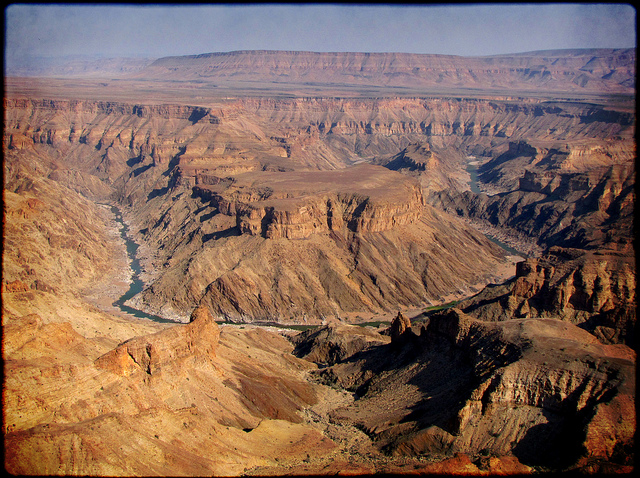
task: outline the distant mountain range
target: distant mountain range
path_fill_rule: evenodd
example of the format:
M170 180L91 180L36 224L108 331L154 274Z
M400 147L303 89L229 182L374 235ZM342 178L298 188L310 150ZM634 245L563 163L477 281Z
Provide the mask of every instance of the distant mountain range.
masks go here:
M133 79L206 82L225 84L271 83L308 85L361 86L444 89L448 88L536 90L569 92L576 91L612 93L635 93L636 48L628 49L592 49L550 50L477 57L427 54L278 51L260 50L163 57L155 60L146 58L78 59L66 62L29 64L7 70L7 76L104 77Z

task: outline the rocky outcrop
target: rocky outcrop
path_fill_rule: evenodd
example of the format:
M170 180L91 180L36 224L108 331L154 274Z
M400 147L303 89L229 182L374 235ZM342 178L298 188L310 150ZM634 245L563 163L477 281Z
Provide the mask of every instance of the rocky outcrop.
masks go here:
M148 289L144 291L135 307L144 308L164 317L179 316L184 308L190 308L199 303L207 304L215 316L236 322L255 321L279 321L283 323L318 323L330 318L363 316L400 310L411 305L446 300L452 290L463 296L494 277L491 264L503 262L504 252L484 237L471 232L467 227L428 207L424 208L419 220L379 232L354 232L346 226L332 230L322 223L306 238L293 240L282 237L267 237L257 234L242 233L230 216L190 204L188 197L175 201L159 223L149 225L149 237L164 243L162 263L168 262ZM459 251L480 248L487 251L462 260ZM487 271L490 275L478 274L476 265ZM179 235L172 232L176 226L183 231ZM191 218L183 228L185 216Z
M411 333L411 323L410 319L405 316L402 312L398 312L398 314L391 323L390 327L386 332L391 338L391 342L397 342L401 340L402 336L406 333Z
M360 326L336 324L332 324L303 332L292 337L291 341L295 346L294 355L324 366L329 366L344 361L369 348L387 343L389 339L376 332Z
M633 396L634 380L628 367L635 361L635 354L628 349L602 346L588 334L554 320L507 321L500 329L502 346L513 350L512 354L502 352L500 360L507 361L499 370L491 371L476 358L474 375L482 380L458 413L454 435L459 435L462 449L488 446L496 450L509 448L524 463L552 466L579 467L591 461L610 461L620 449L632 446L636 415L629 406ZM602 447L603 440L588 430L599 426L592 422L594 415L606 414L605 409L616 409L618 414L604 426L612 442L609 447ZM478 359L487 353L487 346L480 345L486 338L473 339L471 334L469 348ZM536 420L531 409L540 411L547 417L537 426L521 426L522 420ZM572 349L570 354L575 363L566 365L566 349ZM542 434L549 440L544 444L537 438ZM471 322L468 326L470 332L478 325ZM561 351L553 353L552 348L558 346Z
M634 445L635 413L633 406L635 379L634 368L635 354L629 347L618 345L603 345L592 335L569 323L553 319L520 319L490 323L474 319L456 308L430 317L419 336L403 343L403 347L381 345L318 372L328 383L340 385L356 392L358 398L353 404L333 411L332 419L340 423L352 423L366 431L380 448L397 455L427 454L444 458L463 453L476 463L482 457L514 456L524 465L555 471L605 466L628 470L630 463L623 451ZM597 437L597 429L603 430L603 436Z
M603 251L592 252L576 249L566 249L553 247L539 259L529 259L517 265L515 278L506 284L499 287L488 288L479 294L457 304L465 312L483 320L505 320L515 318L554 317L570 321L591 332L605 343L623 343L635 348L636 309L635 282L635 261L626 254Z
M16 292L25 292L31 289L29 286L23 282L19 280L15 280L10 282L2 282L2 288L3 292L13 293Z
M579 190L592 187L600 175L597 171L615 165L632 165L636 154L636 146L634 141L610 138L605 141L559 141L551 145L535 141L513 141L509 142L507 151L482 164L478 171L479 180L502 192L512 191L516 189L547 194L551 194L558 189L566 194L567 189ZM618 118L618 125L623 126L632 126L634 119ZM567 173L590 173L577 181L574 175ZM521 176L524 170L525 176Z
M75 331L81 320L74 316L66 317L74 323L44 323L41 317L3 318L3 328L9 347L3 349L4 379L4 467L15 475L99 475L122 476L160 474L226 475L237 476L258 465L283 467L282 463L303 463L311 449L316 459L335 451L336 445L315 428L303 422L301 410L315 403L321 387L305 380L303 375L311 366L306 362L291 355L292 346L286 339L265 330L222 329L217 341L217 329L206 310L195 310L193 322L182 325L163 325L160 333L144 333L151 328L142 321L126 321L130 332L138 332L138 336L105 353L113 340L109 337L87 338ZM112 327L117 321L108 317L103 319Z
M609 165L594 164L580 172L569 172L562 161L547 163L546 167L541 167L542 158L529 170L516 169L518 161L506 160L510 166L502 176L499 169L485 167L485 171L492 171L499 177L513 176L516 185L509 191L491 195L474 193L470 191L460 192L445 191L434 193L426 199L429 203L461 216L486 222L495 227L507 228L536 240L543 247L555 246L590 249L606 248L631 253L633 236L633 210L635 199L635 170L633 162L634 147L616 156L609 156ZM532 148L536 155L541 152Z
M205 360L214 358L220 335L218 326L207 308L202 306L194 310L189 324L178 326L147 336L130 339L96 360L95 365L100 368L120 375L127 376L141 371L151 375L162 369L163 365L182 359L190 359L194 357Z
M3 202L4 221L3 228L3 288L10 292L31 290L68 292L77 291L104 277L106 271L111 271L119 251L107 229L110 220L103 209L71 189L57 182L41 176L37 170L47 170L47 163L30 157L30 161L18 161L14 155L8 153L3 160L5 168Z
M311 235L333 232L343 234L345 230L359 233L387 231L397 226L409 225L417 221L421 214L423 203L422 193L417 184L402 176L372 165L359 165L344 170L321 172L293 172L252 174L239 176L222 192L217 184L212 187L204 185L194 187L194 194L206 200L221 213L235 218L236 226L241 234L259 235L266 238L304 239Z

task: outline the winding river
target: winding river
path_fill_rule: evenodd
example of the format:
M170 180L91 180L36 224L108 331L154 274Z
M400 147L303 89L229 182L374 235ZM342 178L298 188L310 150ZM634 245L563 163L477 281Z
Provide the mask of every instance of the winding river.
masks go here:
M141 270L140 263L136 255L138 245L129 238L129 227L125 224L120 210L115 206L110 206L111 211L120 227L119 231L121 236L125 242L127 254L133 274L132 281L128 291L115 301L114 305L127 314L132 315L138 318L148 319L156 322L167 323L176 323L175 321L169 320L156 315L150 314L126 305L125 303L139 293L143 291L144 283L139 277Z

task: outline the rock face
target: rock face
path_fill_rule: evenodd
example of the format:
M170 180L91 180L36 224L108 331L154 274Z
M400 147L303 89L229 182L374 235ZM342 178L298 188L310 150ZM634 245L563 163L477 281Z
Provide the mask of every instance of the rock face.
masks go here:
M481 168L483 176L491 187L497 186L508 190L493 195L446 191L436 193L427 200L432 204L459 215L487 222L494 226L511 229L535 239L542 246L557 246L588 249L607 248L630 253L632 249L633 231L633 210L635 199L635 170L633 160L635 156L635 145L623 141L611 150L598 153L584 154L592 163L581 166L580 172L575 172L576 162L567 158L579 153L572 149L562 154L532 147L526 143L511 144L509 153L487 163Z
M346 229L355 233L380 232L390 230L397 226L409 225L419 220L424 202L420 188L402 175L391 173L384 168L364 164L341 170L313 172L251 173L240 175L224 190L218 185L203 185L194 187L194 194L207 201L221 213L234 218L240 234L258 235L267 238L305 239L313 234L334 232L343 235Z
M504 253L482 236L471 233L465 225L450 222L446 216L430 208L425 208L415 223L395 225L393 229L376 232L352 232L346 223L339 227L332 221L332 230L328 230L327 216L318 215L322 220L313 234L304 239L270 238L248 232L242 233L235 220L225 223L230 217L220 213L212 215L201 208L201 215L210 217L210 223L199 223L197 214L184 233L191 240L186 248L170 260L177 265L163 273L142 296L143 305L166 316L194 301L195 296L200 303L207 305L215 315L234 321L284 321L318 323L324 318L361 315L364 319L376 313L444 299L454 291L462 295L484 279L477 270L488 270L491 264L497 264ZM372 221L354 222L353 228L366 228L368 224L381 225L391 222L386 212L380 219L374 215ZM460 260L458 251L480 247L487 252L464 261ZM174 208L165 218L174 217L176 224L181 224L180 202L176 201ZM161 237L173 240L170 225ZM177 281L187 288L176 290ZM192 250L197 256L197 261L190 255ZM364 207L361 217L369 213ZM212 228L219 224L219 233ZM173 236L183 243L184 239Z
M202 306L195 309L192 315L190 323L182 327L176 327L148 336L130 339L96 360L95 365L100 368L121 375L128 376L140 370L152 375L165 365L180 359L190 359L195 356L199 361L214 358L220 335L219 328L208 309Z
M4 432L5 470L15 474L111 475L120 476L160 474L225 475L236 476L255 466L277 466L290 461L301 463L311 449L317 459L331 453L337 446L312 426L304 422L301 410L316 403L320 387L305 380L304 374L312 365L291 355L292 347L284 338L263 330L218 329L207 310L197 309L191 323L164 327L162 331L149 334L136 324L140 335L112 348L104 338L89 339L74 331L71 324L45 324L40 317L3 317L3 337L11 347L2 349L5 369Z
M402 337L406 333L411 333L411 321L400 311L394 320L393 320L389 329L387 330L392 342L398 342Z
M553 319L518 319L492 323L476 320L456 309L447 312L432 316L419 335L411 333L393 345L380 345L318 372L329 383L340 385L355 392L358 398L352 405L332 411L332 420L343 423L354 423L372 437L377 447L398 455L426 454L447 457L460 453L473 457L484 455L513 455L525 465L553 469L598 469L598 463L616 463L622 470L631 465L625 451L632 446L635 427L634 394L634 368L635 354L629 347L618 345L603 345L592 335L567 322Z
M46 162L38 163L35 157L28 156L28 160L19 161L10 154L5 157L5 167L3 203L4 220L3 233L3 290L14 292L30 290L69 292L84 288L110 272L118 254L117 246L106 229L109 224L109 217L106 211L78 193L55 181L42 176L35 171L47 169Z
M371 313L424 304L467 293L479 284L498 277L494 271L502 257L497 248L462 224L455 224L424 205L422 191L415 181L380 167L364 164L337 171L332 169L362 160L337 137L349 138L360 122L380 107L371 101L302 100L246 100L237 105L205 108L176 105L139 105L117 102L11 100L7 105L12 126L6 129L12 164L37 151L46 156L64 150L63 160L52 160L46 175L97 199L118 199L131 206L132 231L141 251L156 251L144 258L150 288L131 305L184 321L201 300L215 315L235 320L281 320L302 322L358 312ZM372 130L362 129L372 152L393 147L409 129L393 117ZM435 257L440 248L456 263L459 250L474 249L472 262L458 265ZM410 114L427 112L423 103L409 100ZM394 115L405 115L406 102L389 103ZM375 259L395 254L393 266ZM322 269L317 263L331 256L332 264ZM332 124L314 132L315 125ZM415 135L423 134L416 124ZM334 108L345 109L339 116Z
M295 346L294 355L322 365L330 365L347 360L369 348L383 344L388 343L388 338L362 327L348 325L332 324L303 332L291 338Z
M427 201L444 209L475 220L510 229L533 239L547 250L537 259L531 258L517 266L515 280L500 287L492 287L459 304L465 312L486 320L503 320L521 317L554 317L569 320L594 333L606 343L624 343L635 347L635 255L634 251L635 145L625 141L609 142L597 145L586 143L568 144L561 148L552 148L520 141L510 143L507 151L482 165L479 176L487 187L503 191L492 195L444 191L433 194Z
M467 313L484 320L504 320L523 317L555 317L570 321L591 332L604 343L623 343L635 348L636 301L635 290L636 277L633 259L625 254L604 251L590 252L582 250L553 247L539 259L529 259L517 265L515 278L502 286L490 288L475 296L460 302L458 306Z

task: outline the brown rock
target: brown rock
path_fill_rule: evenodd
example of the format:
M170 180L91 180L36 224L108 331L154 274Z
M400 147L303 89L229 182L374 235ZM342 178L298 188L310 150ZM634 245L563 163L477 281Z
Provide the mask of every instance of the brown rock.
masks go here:
M7 283L3 283L3 289L7 292L11 293L18 292L25 292L30 290L29 286L23 282L19 280L14 280L14 281Z
M632 344L636 321L635 296L635 268L633 256L608 250L598 251L552 247L540 258L527 260L517 264L515 280L504 287L487 289L473 297L460 302L457 306L469 314L483 320L504 320L512 318L555 317L581 324L605 343L615 343Z
M360 326L332 324L299 333L291 339L295 346L294 355L319 364L330 365L345 360L370 347L387 343L390 339Z
M608 91L629 92L635 56L633 49L612 50L611 49L572 51L570 55L564 50L493 57L454 57L447 55L392 53L273 51L250 51L167 57L159 59L134 75L139 78L187 80L204 78L218 82L227 80L232 71L234 80L256 81L256 76L266 82L280 81L297 83L301 81L351 85L374 84L409 87L452 88L463 85L470 88L495 88L500 86L513 90L545 89L560 91L569 91L604 88ZM456 125L463 130L473 130L473 125ZM608 73L617 70L618 74L609 78ZM594 69L594 64L604 65Z
M390 326L389 333L392 342L396 342L406 333L411 331L411 323L410 319L405 316L402 312L398 312L397 316L395 317Z
M515 456L517 461L482 461L482 468L504 473L511 469L526 473L529 467L545 466L555 469L580 465L582 458L590 456L604 463L626 464L621 451L632 445L636 414L630 407L635 381L635 353L628 346L603 345L592 335L569 322L551 319L527 319L488 323L473 318L455 309L430 316L426 331L415 341L407 342L400 354L390 354L385 346L375 347L360 354L357 361L348 360L320 371L323 379L359 391L360 397L353 404L334 411L331 419L341 423L352 423L368 432L380 446L395 456L448 455L462 452L468 456L504 457ZM606 404L599 397L608 396Z
M195 194L212 200L211 204L227 215L234 216L241 233L272 238L304 239L313 234L334 232L343 233L343 229L361 233L385 231L397 226L410 224L418 220L424 201L417 183L406 177L379 166L362 164L354 167L339 170L314 172L298 171L273 173L263 172L240 175L222 192L211 192L220 190L220 185L209 186L202 184L194 188Z
M530 474L534 472L534 469L521 463L515 456L504 456L496 457L492 456L490 457L484 457L480 459L479 467L481 471L493 475L501 476L502 475L513 475Z
M210 360L214 358L220 335L219 328L208 309L201 305L192 312L192 321L187 324L175 326L148 336L133 338L121 344L113 350L102 356L95 361L96 366L120 375L127 376L137 372L142 371L150 375L161 369L164 364L194 357L200 360Z
M471 460L467 454L459 453L454 457L446 459L439 462L427 465L419 471L422 473L442 475L476 475L481 473L481 471Z

